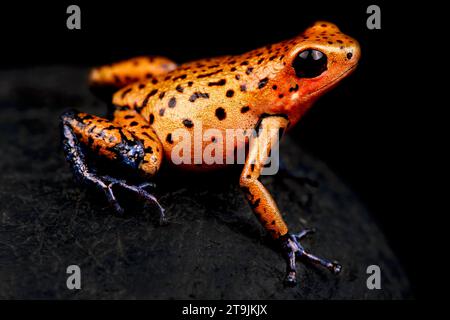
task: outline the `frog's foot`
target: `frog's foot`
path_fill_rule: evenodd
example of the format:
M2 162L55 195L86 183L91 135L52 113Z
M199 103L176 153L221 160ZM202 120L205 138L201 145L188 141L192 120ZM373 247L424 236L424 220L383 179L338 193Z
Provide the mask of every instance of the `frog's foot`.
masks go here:
M315 229L307 229L297 234L287 234L280 238L281 245L283 254L286 260L287 265L286 270L286 274L285 281L286 285L291 286L296 286L296 257L303 259L312 263L324 266L334 274L339 274L342 268L341 265L334 261L330 261L316 256L306 251L300 243L300 240L307 235L315 232Z
M92 182L102 190L103 190L111 207L118 213L123 213L124 210L119 203L113 191L113 186L118 186L122 188L130 191L134 193L144 200L154 203L158 208L160 212L160 223L164 225L167 221L165 214L165 210L154 196L144 189L151 187L155 187L154 183L148 182L138 185L133 185L127 184L124 180L120 180L107 175L103 176L97 176L89 174L88 180Z
M144 189L151 187L156 187L152 182L147 182L137 185L133 185L127 184L124 180L120 180L106 175L104 176L95 177L93 182L104 191L108 201L110 205L115 211L123 214L124 210L119 203L113 191L113 186L118 186L122 188L130 191L134 193L144 200L154 203L158 207L160 214L160 223L163 224L167 223L167 219L165 215L165 210L154 196Z
M155 197L144 189L150 187L155 187L155 184L151 182L147 182L137 185L131 185L122 180L117 179L110 176L100 176L102 177L97 177L97 181L102 183L101 184L97 183L98 186L105 192L107 200L113 209L119 213L123 213L123 208L121 207L114 194L113 189L114 186L118 186L122 188L130 191L134 193L144 200L154 203L158 207L160 214L160 223L164 225L167 221L166 217L164 213L164 209Z

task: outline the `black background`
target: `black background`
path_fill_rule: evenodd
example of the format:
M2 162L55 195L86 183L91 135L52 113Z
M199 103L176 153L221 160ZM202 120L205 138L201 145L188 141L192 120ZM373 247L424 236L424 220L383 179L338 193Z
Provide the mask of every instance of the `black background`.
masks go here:
M411 150L416 141L411 117L419 112L415 105L407 102L405 97L411 96L413 89L405 86L411 58L403 48L407 45L405 27L402 18L408 15L401 3L396 7L382 1L333 1L261 1L257 2L211 1L206 2L142 1L129 0L117 2L64 1L2 4L0 25L1 35L0 68L9 69L51 64L98 65L142 54L154 54L167 56L178 62L209 56L239 53L270 43L293 37L315 20L326 20L336 23L342 31L357 39L362 46L362 59L357 71L337 88L318 101L293 132L304 147L324 161L345 180L364 201L377 219L407 272L418 296L417 254L420 244L415 240L418 224L414 182L417 172L413 171ZM366 26L366 7L371 4L379 4L382 12L382 30L368 30ZM66 30L66 7L71 4L78 4L81 8L81 30ZM415 29L421 28L417 23L407 27Z

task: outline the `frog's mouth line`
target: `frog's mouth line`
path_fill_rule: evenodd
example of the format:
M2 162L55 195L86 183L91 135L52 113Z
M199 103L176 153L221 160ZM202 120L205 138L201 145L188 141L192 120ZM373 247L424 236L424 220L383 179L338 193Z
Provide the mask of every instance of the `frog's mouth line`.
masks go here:
M331 82L317 89L309 94L308 96L310 96L316 93L317 92L330 87L334 85L341 79L351 72L352 71L357 67L358 63L356 63L356 64L349 68L343 72Z

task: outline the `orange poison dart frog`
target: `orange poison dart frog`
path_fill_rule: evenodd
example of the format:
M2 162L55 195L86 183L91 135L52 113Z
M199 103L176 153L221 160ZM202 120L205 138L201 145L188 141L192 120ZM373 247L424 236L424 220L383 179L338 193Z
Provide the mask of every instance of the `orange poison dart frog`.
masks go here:
M93 69L90 75L90 84L94 87L113 87L117 89L112 99L114 111L112 120L73 110L66 112L61 116L65 154L77 177L103 191L109 203L118 213L123 211L112 190L113 186L122 187L157 205L163 219L164 210L153 195L145 189L149 184L134 185L110 176L97 174L86 162L85 150L134 170L149 178L156 175L164 158L166 162L173 162L172 152L178 142L174 134L179 128L191 133L201 126L203 130L214 129L219 135L229 129L251 130L256 128L279 133L293 127L316 100L354 70L360 57L360 49L357 41L342 33L334 24L327 22L317 22L295 38L270 45L239 55L198 60L179 65L164 57L139 57ZM296 258L301 256L305 260L324 266L337 275L342 268L338 263L319 258L304 250L299 240L312 231L306 230L297 234L290 233L273 198L258 179L272 148L270 140L258 142L264 153L256 152L257 147L250 145L239 182L254 213L267 231L279 244L287 264L285 283L293 286L296 282ZM209 164L192 161L180 164L179 168L187 170L208 170L222 168L226 162ZM202 150L219 138L212 136L209 141L199 141ZM231 152L245 148L245 144L236 144Z

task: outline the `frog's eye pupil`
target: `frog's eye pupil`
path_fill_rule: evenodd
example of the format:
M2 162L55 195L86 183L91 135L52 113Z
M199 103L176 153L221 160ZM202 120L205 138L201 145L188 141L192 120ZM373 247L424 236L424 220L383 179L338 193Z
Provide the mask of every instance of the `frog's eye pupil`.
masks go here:
M320 75L327 70L327 56L320 51L313 49L306 49L298 54L294 60L292 65L296 73L297 77L302 78L314 78Z

